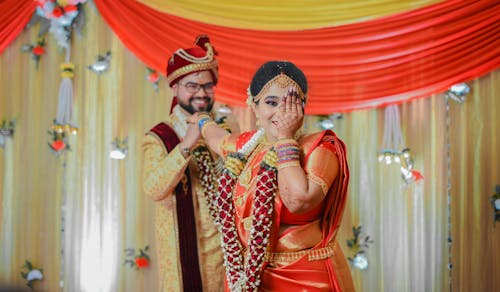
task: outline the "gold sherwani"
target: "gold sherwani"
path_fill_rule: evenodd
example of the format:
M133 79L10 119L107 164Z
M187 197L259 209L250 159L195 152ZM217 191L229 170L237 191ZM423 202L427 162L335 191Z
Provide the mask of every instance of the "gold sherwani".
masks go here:
M184 172L188 167L190 176L197 236L198 254L203 291L223 291L224 272L222 251L220 247L220 237L209 214L202 187L199 180L199 175L195 160L191 156L186 159L177 145L169 154L160 138L150 131L146 136L143 144L144 158L144 171L143 175L144 189L147 195L155 201L155 225L156 245L159 267L160 291L183 291L182 282L182 276L179 256L178 231L175 195L175 188L184 176ZM185 116L177 105L166 123L173 128L181 140L185 133Z

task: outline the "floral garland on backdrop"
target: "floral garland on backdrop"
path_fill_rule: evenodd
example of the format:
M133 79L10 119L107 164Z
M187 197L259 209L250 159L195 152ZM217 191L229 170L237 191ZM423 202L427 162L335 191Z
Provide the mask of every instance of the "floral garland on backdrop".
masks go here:
M28 24L28 28L36 24L40 23L37 45L29 44L22 46L23 51L31 53L32 57L36 62L38 69L38 64L41 56L45 53L45 35L49 32L52 34L58 45L66 51L65 62L61 64L61 75L62 79L59 91L59 98L57 116L54 120L49 133L51 137L49 147L54 154L58 156L65 150L69 150L68 135L77 133L77 129L72 122L73 92L72 79L74 75L74 64L69 61L70 57L70 42L73 29L81 36L85 16L83 5L88 0L34 0L37 4L36 12Z
M37 22L41 22L40 34L44 35L47 31L47 30L51 32L55 38L59 46L64 48L68 48L72 29L75 29L80 35L82 30L84 22L84 12L82 4L88 1L86 0L35 0L38 6L37 5L36 13L29 25L32 25Z

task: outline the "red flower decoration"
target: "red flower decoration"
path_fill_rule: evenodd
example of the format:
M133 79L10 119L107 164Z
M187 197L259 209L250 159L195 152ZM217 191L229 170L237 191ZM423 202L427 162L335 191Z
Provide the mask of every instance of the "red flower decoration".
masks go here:
M423 180L424 178L422 174L419 171L413 170L412 169L412 173L415 179L415 181Z
M159 74L155 71L153 72L151 72L148 76L148 81L153 83L158 82L159 78Z
M143 257L136 257L135 260L136 266L139 268L147 268L149 265L149 260L147 258Z
M38 46L33 47L32 52L34 55L39 56L44 54L45 53L45 49L40 45L36 45Z
M62 16L64 13L63 9L62 8L58 6L53 9L52 14L54 18L58 18Z
M63 150L66 146L66 144L61 140L57 140L53 142L52 142L51 146L54 150L59 152L59 151Z
M131 268L135 268L136 270L148 268L149 266L150 259L148 254L147 253L149 246L146 246L142 249L138 249L138 254L134 248L129 248L125 249L126 257L126 258L123 264L125 265L129 265Z
M78 7L75 5L68 5L64 7L64 12L66 13L78 11Z

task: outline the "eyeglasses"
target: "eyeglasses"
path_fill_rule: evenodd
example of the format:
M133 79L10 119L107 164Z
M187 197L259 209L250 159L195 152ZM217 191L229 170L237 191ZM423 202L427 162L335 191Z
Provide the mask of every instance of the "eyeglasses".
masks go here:
M215 84L212 82L211 82L204 84L200 84L192 82L190 82L183 84L179 82L180 85L184 86L189 93L197 93L202 87L204 91L209 94L213 93L215 88Z

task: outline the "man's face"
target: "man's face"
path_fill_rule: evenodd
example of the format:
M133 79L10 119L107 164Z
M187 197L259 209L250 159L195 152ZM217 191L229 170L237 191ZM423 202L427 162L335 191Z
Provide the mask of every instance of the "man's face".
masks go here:
M215 84L209 71L202 71L189 74L181 79L175 84L172 87L174 94L177 98L178 103L183 109L192 114L196 112L209 112L213 108L214 102L214 98Z

